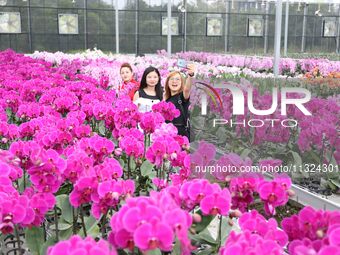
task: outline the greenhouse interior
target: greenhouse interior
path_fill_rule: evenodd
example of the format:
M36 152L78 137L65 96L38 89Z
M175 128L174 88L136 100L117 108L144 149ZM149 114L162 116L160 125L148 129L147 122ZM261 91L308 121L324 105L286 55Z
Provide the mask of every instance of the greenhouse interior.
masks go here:
M340 0L0 0L0 255L288 255L340 255Z

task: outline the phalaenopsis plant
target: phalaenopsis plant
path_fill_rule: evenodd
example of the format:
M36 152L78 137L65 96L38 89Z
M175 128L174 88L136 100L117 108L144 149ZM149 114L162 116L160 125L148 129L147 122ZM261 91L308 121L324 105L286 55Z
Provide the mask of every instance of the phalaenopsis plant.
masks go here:
M141 113L125 92L116 93L116 72L121 64L119 60L68 58L60 53L51 56L47 54L35 59L8 50L0 53L0 132L0 222L1 242L5 248L21 253L38 254L204 254L283 254L284 250L296 254L329 254L339 248L339 214L305 207L299 214L283 220L281 226L274 218L281 207L285 206L292 195L291 180L287 175L279 174L268 180L259 172L245 174L240 171L243 167L257 165L259 170L265 166L279 166L284 163L279 159L269 158L253 161L248 154L230 153L218 156L215 145L202 141L193 149L187 138L179 135L176 127L169 122L181 114L172 103L162 102L153 106L151 112ZM313 104L315 115L324 120L321 142L320 134L308 125L302 126L298 146L303 150L312 150L311 145L324 146L328 149L338 145L331 127L336 109L332 99L326 104L316 100ZM274 142L286 142L290 135L280 130L272 130L268 133L259 131L255 136L255 143ZM163 58L155 59L145 57L144 62L165 67L161 72L162 77L166 77L175 61L167 62ZM202 167L214 164L234 166L237 172L204 172ZM136 72L139 76L144 69L141 63L136 63ZM251 209L256 204L261 206L263 213ZM334 150L334 154L337 161L338 150Z

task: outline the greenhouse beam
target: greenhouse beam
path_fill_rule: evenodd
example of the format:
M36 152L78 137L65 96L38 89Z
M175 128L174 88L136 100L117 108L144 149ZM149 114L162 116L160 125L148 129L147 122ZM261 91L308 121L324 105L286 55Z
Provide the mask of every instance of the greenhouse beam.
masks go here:
M305 4L304 7L303 21L302 34L301 51L302 53L305 52L305 47L306 31L307 16L308 12L308 4Z
M135 18L135 47L136 56L140 55L139 54L139 24L138 26L139 22L139 1L136 1L136 5Z
M274 47L274 74L276 78L279 74L279 68L281 41L281 34L282 14L282 0L278 0L276 5L275 20L275 28Z
M115 21L116 25L115 23L116 33L116 54L119 54L119 19L118 4L118 0L116 0L116 4L115 17Z
M30 52L33 52L32 41L32 34L31 30L32 32L31 21L31 4L30 0L28 0L28 6L27 10L28 20L28 39Z
M339 5L338 11L337 26L337 31L336 46L336 53L339 54L340 54L340 7Z
M184 16L184 36L183 51L186 51L187 47L187 2L188 1L184 0L184 5L185 9Z
M264 52L265 54L268 53L268 35L269 19L269 15L270 5L269 1L266 5L265 22L265 26L264 43Z
M226 0L226 7L225 24L225 46L224 44L225 50L224 48L225 53L229 51L228 43L229 37L229 23L230 9L230 5L229 0Z
M171 57L171 9L172 1L170 0L168 0L167 9L167 24L168 22L167 27L168 25L167 30L167 53L168 57Z
M87 0L84 0L84 45L85 51L88 47L87 42Z
M285 21L285 27L284 44L284 56L287 57L288 38L288 32L289 16L289 0L287 0L286 3Z

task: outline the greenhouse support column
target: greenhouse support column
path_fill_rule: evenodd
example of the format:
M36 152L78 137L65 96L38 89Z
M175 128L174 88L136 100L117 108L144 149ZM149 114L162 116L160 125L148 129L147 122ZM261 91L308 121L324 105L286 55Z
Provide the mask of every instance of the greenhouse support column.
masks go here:
M136 0L136 9L135 22L136 20L135 27L135 38L136 56L140 55L139 54L139 0Z
M269 0L266 5L265 23L265 27L264 42L264 52L265 54L268 53L268 35L269 19L269 13L270 5Z
M285 27L284 44L284 54L285 58L287 56L288 40L288 32L289 16L289 0L287 0L286 3L285 21Z
M167 9L167 24L168 22L167 27L167 52L169 58L171 55L171 7L172 1L170 0L168 0Z
M305 4L304 7L303 21L302 34L301 51L302 52L306 51L305 50L306 28L307 17L308 11L308 4Z
M28 18L28 36L29 48L30 52L33 52L32 41L32 37L31 20L31 5L30 0L28 0L27 12Z
M340 6L339 4L338 10L337 25L337 33L336 48L336 53L339 54L340 54Z
M229 21L230 9L230 5L229 0L226 0L226 7L225 24L225 50L223 51L228 52L229 50Z
M276 78L279 74L279 69L281 41L281 34L282 14L282 0L277 0L275 18L275 29L274 48L274 75Z
M119 54L119 19L118 4L118 0L116 0L116 4L115 17L115 21L116 25L115 23L116 33L116 54Z
M184 12L182 10L178 9L179 12L181 12L181 23L182 31L181 35L182 33L181 39L182 43L181 48L182 51L185 51L184 47L185 41L185 30L186 26L185 21L185 16L186 8ZM182 3L185 9L185 2L187 1L183 1Z
M84 0L84 44L85 50L88 48L87 43L87 0Z
M186 10L184 14L184 43L183 50L186 51L187 49L187 1L185 0L184 3L185 10Z

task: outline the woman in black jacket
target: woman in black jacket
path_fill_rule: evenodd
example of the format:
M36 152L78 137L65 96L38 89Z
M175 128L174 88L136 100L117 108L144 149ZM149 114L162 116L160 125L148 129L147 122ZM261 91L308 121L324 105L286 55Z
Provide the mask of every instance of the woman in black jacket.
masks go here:
M188 108L190 103L189 98L190 100L190 93L192 85L192 78L195 72L195 65L190 63L187 67L187 76L185 79L180 72L176 71L170 73L167 78L165 84L165 91L164 100L167 102L172 102L175 106L180 112L180 116L172 120L171 124L172 122L177 128L179 136L180 135L188 137L190 142L190 134L189 113Z

